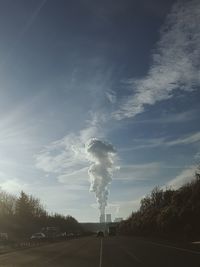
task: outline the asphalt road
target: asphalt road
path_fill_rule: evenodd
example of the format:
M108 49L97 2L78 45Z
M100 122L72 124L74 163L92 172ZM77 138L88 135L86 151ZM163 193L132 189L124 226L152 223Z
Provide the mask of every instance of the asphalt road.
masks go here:
M107 237L103 238L91 237L76 239L59 243L56 243L9 253L0 256L0 267L17 267L21 266L34 267L84 267L150 267L200 267L200 252L182 248L173 245L163 244L138 238L121 237L115 236L117 237Z

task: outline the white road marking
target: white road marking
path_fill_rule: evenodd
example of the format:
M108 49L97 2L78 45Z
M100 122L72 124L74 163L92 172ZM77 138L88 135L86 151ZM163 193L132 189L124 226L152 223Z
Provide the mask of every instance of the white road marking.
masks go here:
M137 262L141 264L142 264L141 260L133 254L133 252L128 250L124 247L120 246L120 247L123 251Z
M159 243L148 241L144 241L144 242L153 244L158 246L163 247L169 248L177 250L184 252L186 252L200 255L200 252L194 250L181 248L173 246L161 244Z
M101 237L100 250L100 256L99 267L102 267L102 252L103 248L102 243L103 243L103 239Z
M141 264L143 263L138 259L140 258L138 258L131 252L126 250L125 253L126 251L126 255L127 254L136 261Z

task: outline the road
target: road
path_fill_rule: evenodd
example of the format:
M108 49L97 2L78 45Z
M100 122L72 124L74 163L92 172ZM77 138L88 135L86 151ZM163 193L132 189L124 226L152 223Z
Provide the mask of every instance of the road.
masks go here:
M158 267L200 267L200 252L195 251L174 246L155 242L148 240L138 238L122 237L117 236L115 237L104 237L106 238L89 237L71 240L42 246L8 253L0 256L0 267L25 267L23 266L32 267L90 267Z

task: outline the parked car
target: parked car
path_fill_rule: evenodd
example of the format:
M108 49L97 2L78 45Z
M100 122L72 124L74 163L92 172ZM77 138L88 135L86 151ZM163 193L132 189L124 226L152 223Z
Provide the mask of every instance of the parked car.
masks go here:
M8 233L2 233L1 231L0 236L0 240L3 241L8 240Z
M43 227L41 230L42 233L44 233L47 239L52 240L56 239L60 233L59 229L56 227L51 227L47 226L49 227Z
M68 233L67 236L69 238L74 238L75 237L74 233Z
M2 233L1 231L0 236L0 244L3 245L7 245L9 242L8 237L8 233Z
M31 240L36 240L40 241L45 240L46 237L44 233L36 233L31 236Z

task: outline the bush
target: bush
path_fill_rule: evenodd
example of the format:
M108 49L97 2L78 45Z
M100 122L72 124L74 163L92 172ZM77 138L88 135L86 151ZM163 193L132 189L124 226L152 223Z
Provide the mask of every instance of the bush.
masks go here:
M177 190L168 189L164 190L157 188L159 187L154 188L151 194L142 199L140 208L137 212L133 212L129 218L125 221L120 224L119 229L121 233L131 234L148 235L162 236L167 237L180 238L185 240L195 238L200 238L200 231L199 227L200 223L200 174L198 170L195 175L195 179L191 182L183 186Z

